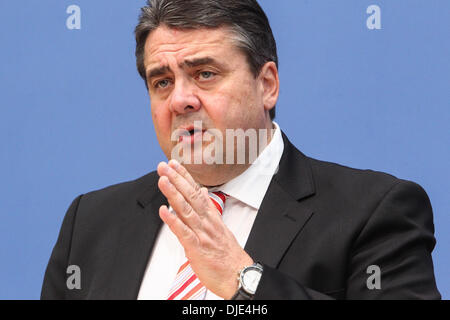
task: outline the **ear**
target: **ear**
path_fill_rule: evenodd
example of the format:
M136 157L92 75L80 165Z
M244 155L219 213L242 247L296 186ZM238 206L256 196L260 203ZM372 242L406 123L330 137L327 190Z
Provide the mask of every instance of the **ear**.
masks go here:
M278 71L277 67L275 63L271 61L266 63L262 68L259 77L261 81L263 88L263 98L264 106L265 110L269 111L274 108L277 102L279 95L280 85Z

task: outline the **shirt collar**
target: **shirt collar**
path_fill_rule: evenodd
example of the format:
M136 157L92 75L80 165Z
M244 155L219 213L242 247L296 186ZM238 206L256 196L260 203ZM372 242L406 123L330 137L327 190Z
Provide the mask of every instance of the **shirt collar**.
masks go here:
M220 191L258 210L263 200L273 176L278 170L279 163L284 150L284 144L281 133L281 129L277 123L273 122L275 127L275 131L271 141L261 153L251 166L245 171L242 174L219 187L211 188L210 191Z

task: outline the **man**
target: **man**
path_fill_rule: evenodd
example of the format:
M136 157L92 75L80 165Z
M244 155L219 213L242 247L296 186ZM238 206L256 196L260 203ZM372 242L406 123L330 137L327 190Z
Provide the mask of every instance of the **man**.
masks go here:
M273 120L279 92L276 46L267 17L255 0L151 0L143 10L136 31L138 69L146 84L150 95L152 116L159 143L170 162L158 165L157 171L136 180L79 196L68 210L46 272L42 292L42 299L411 299L440 299L435 283L431 253L435 244L431 205L421 186L382 173L362 171L308 158L295 148ZM67 266L79 266L81 282L76 288L68 286ZM245 134L243 144L234 139L242 133L257 132L256 140Z

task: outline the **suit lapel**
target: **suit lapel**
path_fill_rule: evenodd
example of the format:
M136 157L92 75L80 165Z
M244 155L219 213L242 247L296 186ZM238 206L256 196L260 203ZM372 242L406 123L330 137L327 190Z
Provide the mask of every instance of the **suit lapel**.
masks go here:
M107 299L122 299L126 300L131 299L135 300L137 298L146 267L158 233L162 225L162 221L159 217L159 207L164 204L167 205L167 200L159 190L155 179L150 183L150 186L138 199L135 210L129 213L126 217L121 227L121 231L111 276L110 286L107 293Z
M315 191L312 174L307 158L291 144L283 133L283 138L285 146L285 150L281 159L278 173L273 177L260 208L248 240L245 249L254 260L268 265L272 267L277 267L292 242L301 232L303 228L313 214L313 210L306 205L302 200L313 195Z

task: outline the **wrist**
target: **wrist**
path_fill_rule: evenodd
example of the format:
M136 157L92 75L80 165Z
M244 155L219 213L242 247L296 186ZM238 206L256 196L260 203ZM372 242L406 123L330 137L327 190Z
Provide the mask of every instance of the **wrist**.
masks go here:
M244 268L240 271L239 276L239 284L238 289L233 296L231 300L253 300L260 282L263 272L263 267L260 263L256 262L251 265Z
M225 295L225 299L227 300L231 300L231 299L236 293L239 290L240 286L240 275L242 271L246 268L251 266L255 263L251 257L247 255L243 260L244 261L237 266L237 267L233 268L233 273L231 279L231 284L229 287L229 289Z

